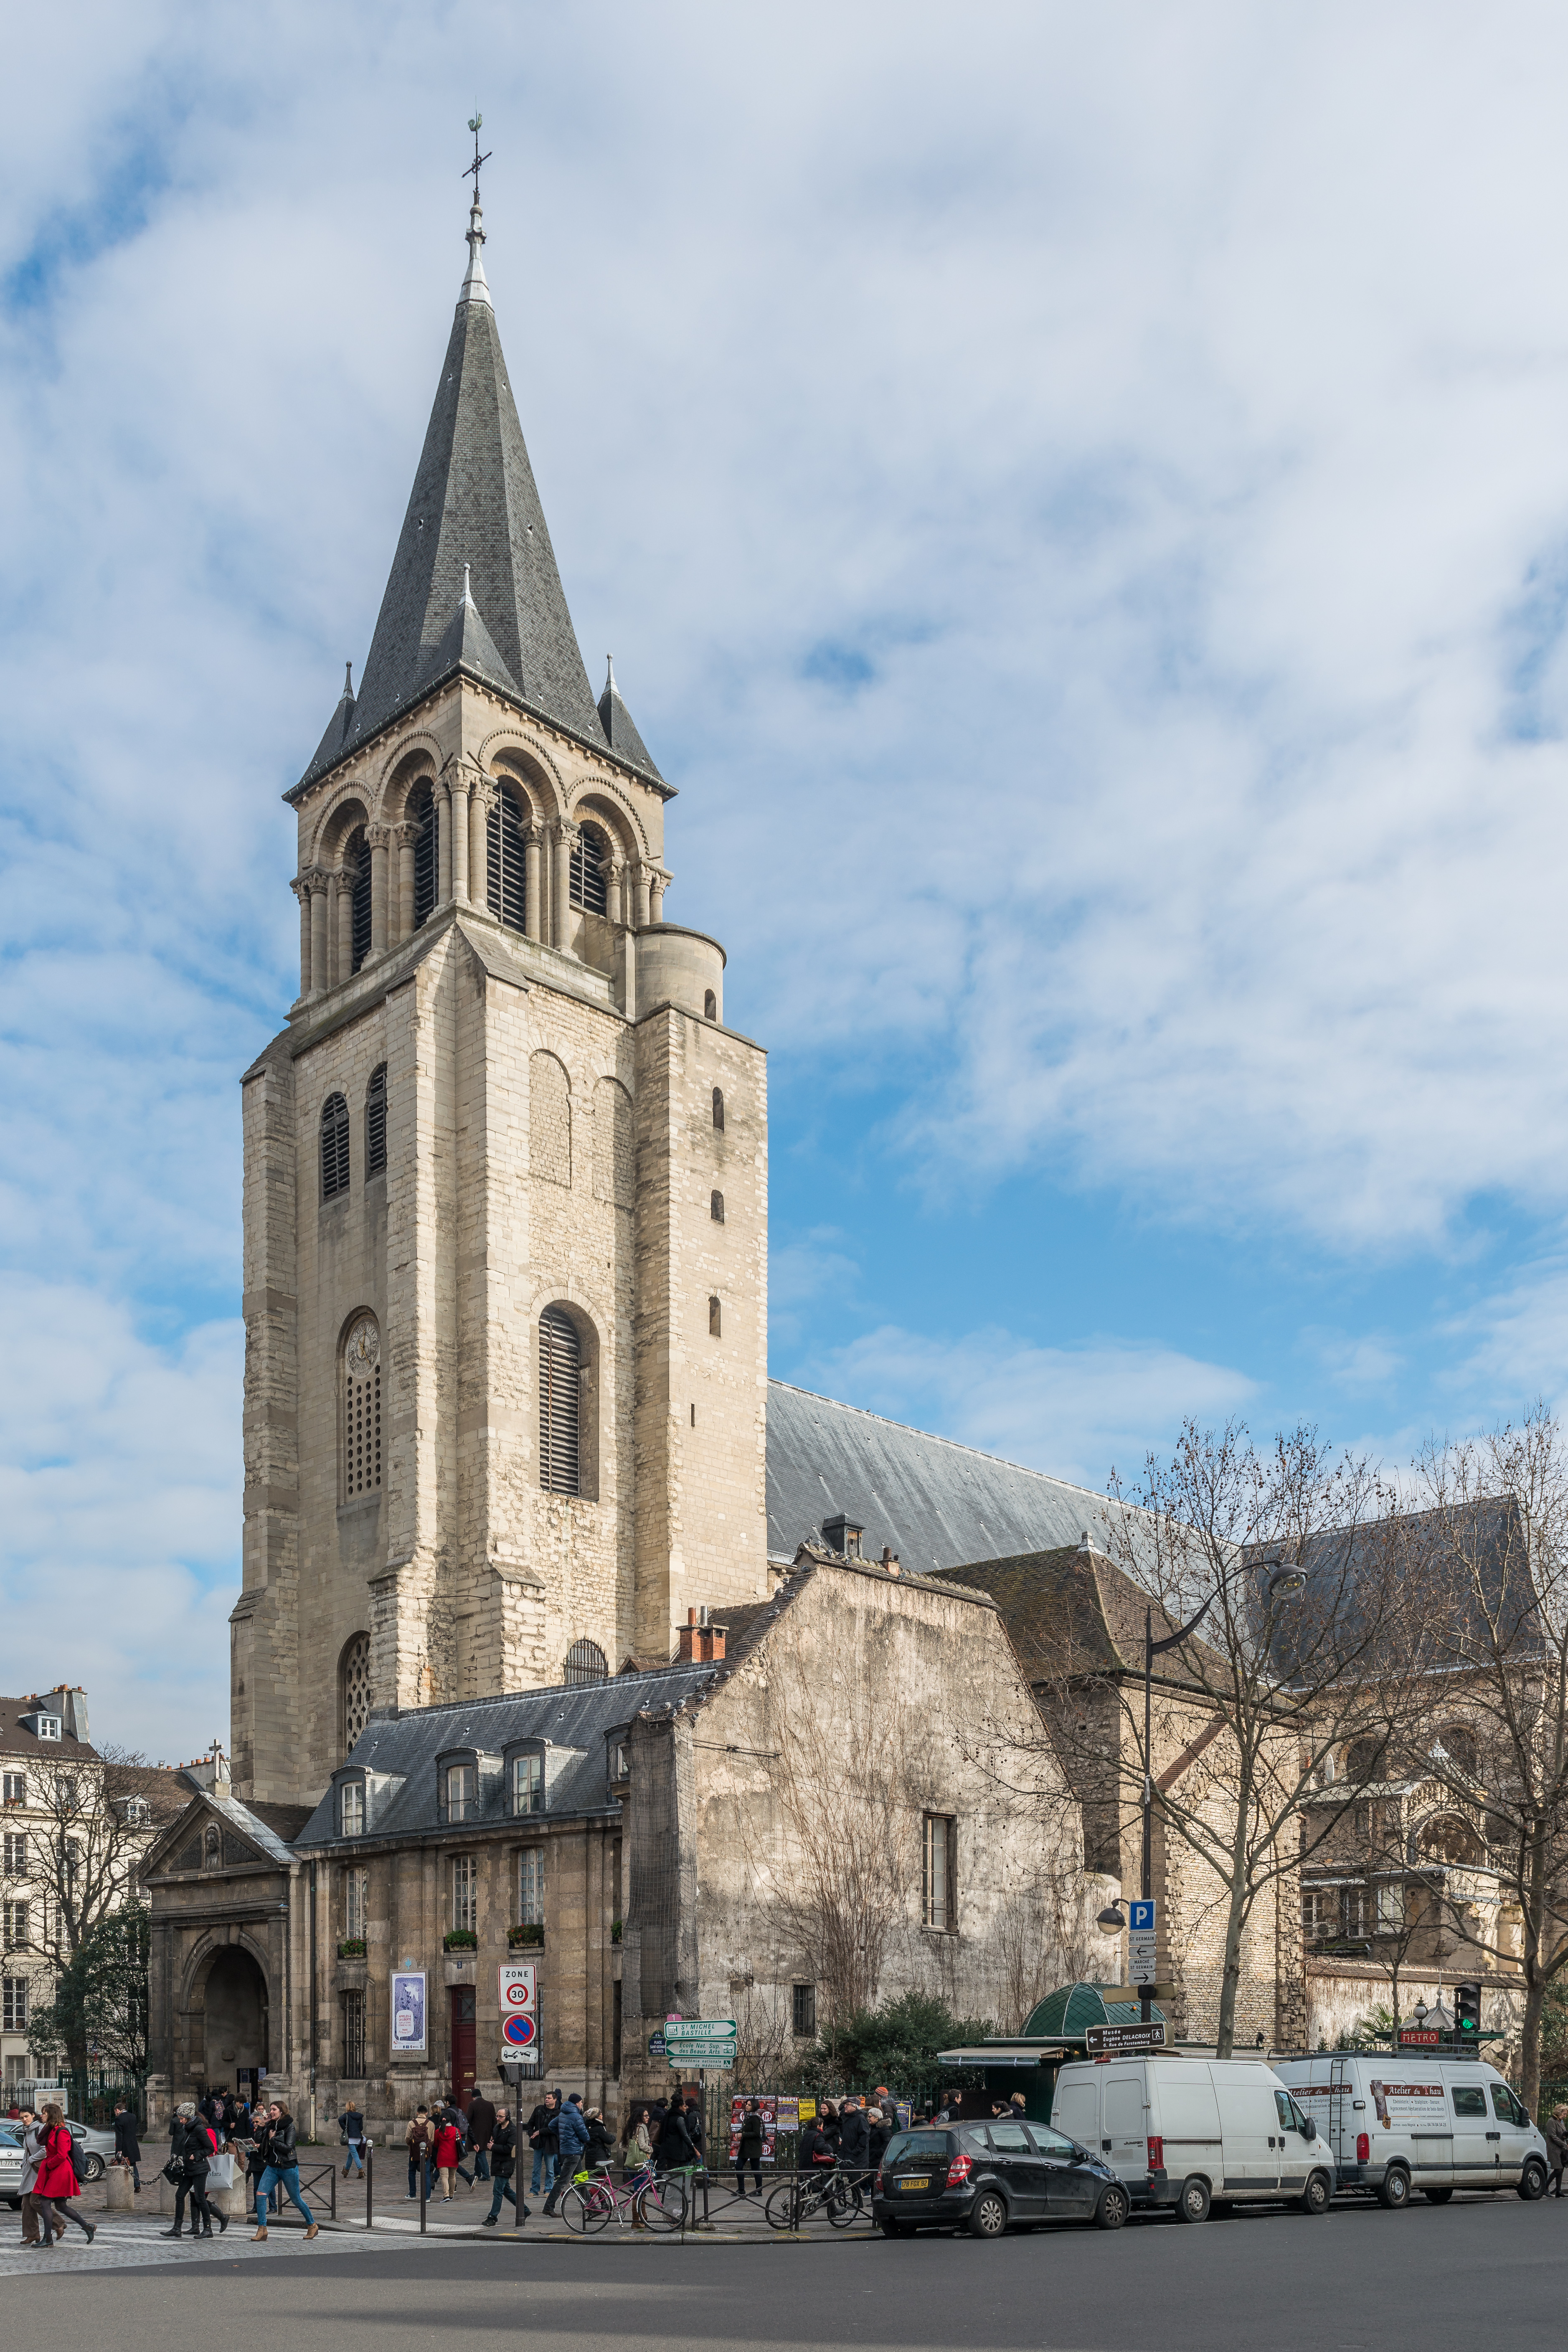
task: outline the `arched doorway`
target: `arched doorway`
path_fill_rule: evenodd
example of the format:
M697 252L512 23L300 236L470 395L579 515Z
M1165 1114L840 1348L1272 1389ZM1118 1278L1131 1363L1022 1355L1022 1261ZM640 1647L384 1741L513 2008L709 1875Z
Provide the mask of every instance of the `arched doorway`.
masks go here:
M205 2078L208 2086L243 2087L253 2095L258 2069L269 2067L268 1986L265 1975L254 1958L240 1946L226 1946L216 1952L207 1974L205 1990Z

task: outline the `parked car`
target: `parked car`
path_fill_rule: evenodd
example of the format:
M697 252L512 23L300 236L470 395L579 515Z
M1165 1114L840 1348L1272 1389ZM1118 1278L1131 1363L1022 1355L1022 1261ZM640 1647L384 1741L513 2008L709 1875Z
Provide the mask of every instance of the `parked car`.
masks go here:
M1387 2053L1330 2053L1277 2062L1276 2070L1317 2125L1334 2153L1337 2190L1373 2195L1397 2210L1416 2189L1432 2203L1447 2203L1456 2189L1513 2189L1527 2201L1541 2198L1548 2186L1550 2158L1543 2137L1498 2069L1479 2056L1405 2049L1396 2057Z
M886 2236L910 2236L921 2228L966 2229L979 2237L996 2238L1011 2226L1051 2221L1077 2221L1111 2230L1121 2226L1130 2211L1131 2198L1108 2164L1047 2125L999 2120L987 2125L967 2123L900 2133L889 2142L876 2179L872 2216Z
M1127 2188L1135 2205L1173 2208L1179 2221L1196 2223L1206 2220L1213 2198L1234 2201L1293 2201L1311 2214L1326 2211L1335 2186L1333 2152L1274 2070L1262 2061L1155 2053L1063 2065L1053 2098L1052 2123L1100 2154Z
M20 2183L24 2166L24 2157L20 2134L9 2124L0 2125L0 2200L17 2210L21 2203Z

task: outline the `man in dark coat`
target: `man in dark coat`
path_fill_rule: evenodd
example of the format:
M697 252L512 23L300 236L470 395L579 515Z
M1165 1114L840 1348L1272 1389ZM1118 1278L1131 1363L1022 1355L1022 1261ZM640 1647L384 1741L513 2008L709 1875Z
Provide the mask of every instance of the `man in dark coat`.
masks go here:
M480 2093L476 2093L470 2103L468 2116L468 2144L474 2156L476 2179L488 2181L492 2178L489 2152L497 2126L498 2109Z
M762 2168L765 2137L764 2123L759 2100L752 2096L749 2101L741 2121L735 2163L737 2194L746 2196L745 2173L748 2168L752 2170L758 2198L763 2194Z
M539 2193L542 2170L544 2193L548 2196L553 2183L558 2151L557 2097L553 2091L547 2091L530 2115L526 2127L526 2137L532 2149L532 2168L531 2193Z
M496 2118L490 2133L489 2156L492 2198L490 2210L481 2226L496 2227L503 2200L512 2202L517 2223L528 2220L531 2209L521 2201L511 2184L518 2153L518 2131L504 2105L494 2111Z
M142 2186L139 2174L140 2147L137 2119L122 2097L116 2100L113 2116L115 2157L132 2170L134 2193L140 2193Z

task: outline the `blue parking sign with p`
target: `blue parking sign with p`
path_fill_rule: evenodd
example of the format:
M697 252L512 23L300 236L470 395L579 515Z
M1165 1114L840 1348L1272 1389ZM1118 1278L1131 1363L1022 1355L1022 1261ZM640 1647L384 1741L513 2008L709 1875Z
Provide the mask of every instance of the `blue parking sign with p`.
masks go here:
M1152 1932L1155 1926L1155 1903L1152 1900L1133 1900L1129 1905L1129 1926L1132 1932Z

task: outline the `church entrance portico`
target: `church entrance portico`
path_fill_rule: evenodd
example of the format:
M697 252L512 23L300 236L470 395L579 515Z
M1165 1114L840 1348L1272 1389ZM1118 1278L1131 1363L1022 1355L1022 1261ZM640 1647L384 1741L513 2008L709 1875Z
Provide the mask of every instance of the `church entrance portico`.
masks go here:
M216 1949L206 1968L201 2012L203 2048L198 2051L193 2031L193 2060L205 2059L202 2069L207 2087L238 2088L242 2075L257 2080L262 2069L270 2071L268 2029L270 2002L265 1972L244 1945L228 1944Z

